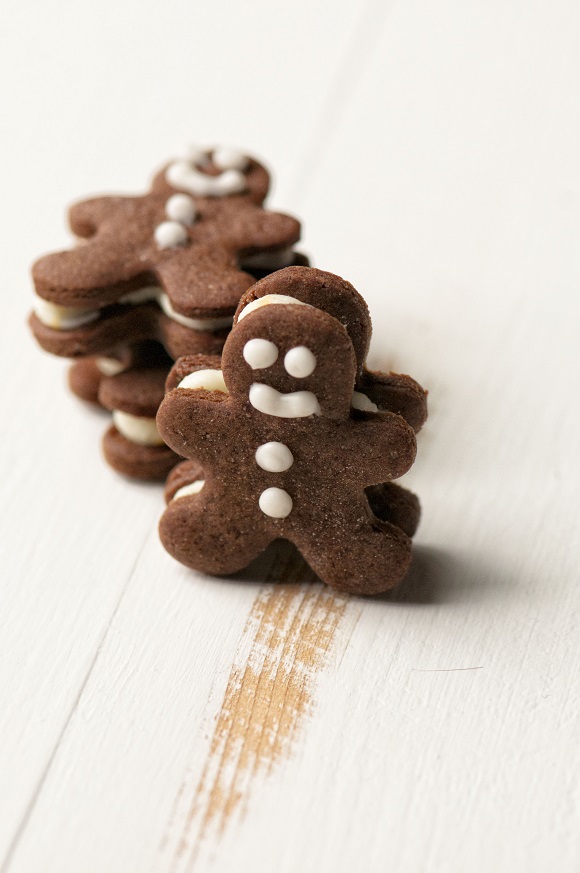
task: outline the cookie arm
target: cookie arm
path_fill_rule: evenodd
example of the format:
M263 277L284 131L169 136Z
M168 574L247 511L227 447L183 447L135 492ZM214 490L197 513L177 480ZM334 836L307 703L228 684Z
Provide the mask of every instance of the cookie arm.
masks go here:
M345 441L349 450L356 459L364 487L397 479L410 469L416 457L416 440L413 430L401 416L387 412L365 413L350 422Z
M232 227L228 236L228 240L239 252L242 256L264 251L282 249L295 244L300 238L301 230L300 223L293 217L283 213L273 212L249 205L243 215L243 221L236 222Z
M175 310L192 317L201 317L222 316L228 312L233 315L242 295L254 282L253 277L239 269L235 258L220 246L216 244L213 249L209 247L199 247L194 258L188 248L173 250L171 256L156 264L154 270L160 284L169 297ZM195 301L200 302L197 307L191 305Z
M391 373L387 374L364 369L362 376L359 390L366 395L382 410L392 412L404 418L417 434L427 419L427 392L414 380L408 375Z
M92 238L86 244L70 250L49 254L36 261L32 268L32 275L36 291L41 296L64 305L78 306L105 305L109 302L114 302L123 292L123 284L128 282L132 277L121 249L104 240Z
M218 391L196 390L177 388L168 393L161 404L157 416L157 426L162 437L167 445L183 457L196 460L203 466L207 463L211 464L223 449L224 434L235 426L235 420L231 413L231 402L229 396Z
M109 196L105 196L82 200L74 204L69 208L68 215L69 226L75 235L82 238L90 238L96 233L101 224L109 219L125 206L128 198Z

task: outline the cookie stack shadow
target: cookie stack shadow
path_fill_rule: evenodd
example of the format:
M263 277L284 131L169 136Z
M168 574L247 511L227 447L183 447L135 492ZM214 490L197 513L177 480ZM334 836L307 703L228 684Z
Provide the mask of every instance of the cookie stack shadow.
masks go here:
M234 149L196 149L164 166L154 177L150 190L141 196L105 196L79 202L69 209L70 227L77 240L73 248L41 257L32 267L37 302L29 324L39 344L50 353L73 359L68 380L74 394L111 412L112 421L103 438L104 457L116 471L135 479L165 480L168 505L159 525L164 548L184 564L210 574L227 575L241 571L277 538L292 541L318 576L337 590L369 595L393 588L406 574L420 511L418 499L392 481L407 471L415 459L416 435L427 417L426 393L410 376L369 371L365 364L371 337L371 318L362 296L342 277L309 267L307 258L295 249L301 234L296 218L264 208L270 177L261 163Z

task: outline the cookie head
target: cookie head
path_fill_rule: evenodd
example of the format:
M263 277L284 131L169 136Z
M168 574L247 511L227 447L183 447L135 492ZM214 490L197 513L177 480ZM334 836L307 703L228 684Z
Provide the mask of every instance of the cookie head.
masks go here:
M300 303L306 303L331 315L346 328L354 349L357 361L358 372L361 372L367 355L371 337L371 320L366 302L351 284L337 275L322 270L300 266L289 266L263 278L245 292L241 299L236 312L236 319L240 319L248 306L250 311L255 302L261 299L271 300L276 298L293 299Z
M345 328L332 316L308 304L301 303L292 298L271 300L261 298L245 309L225 344L222 359L223 375L230 395L246 405L255 413L276 418L305 418L312 415L339 420L349 417L356 374L356 360L352 344Z
M270 181L269 174L263 165L238 149L221 146L205 148L194 146L188 149L184 155L174 160L155 176L152 189L157 192L164 192L170 189L188 194L198 198L224 198L238 195L249 199L256 204L261 204L267 195Z

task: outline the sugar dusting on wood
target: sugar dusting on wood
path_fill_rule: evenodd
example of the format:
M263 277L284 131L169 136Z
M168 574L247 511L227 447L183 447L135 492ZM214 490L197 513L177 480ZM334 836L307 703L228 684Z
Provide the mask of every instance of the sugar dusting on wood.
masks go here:
M293 556L287 561L275 561L271 576L272 580L284 579L283 584L269 585L259 591L248 618L237 649L201 775L188 800L188 786L182 785L174 809L181 807L184 823L174 849L172 870L191 870L202 841L216 843L234 819L243 820L258 777L268 776L283 760L288 758L313 708L316 676L327 662L349 602L348 598L335 594L319 583L300 560Z

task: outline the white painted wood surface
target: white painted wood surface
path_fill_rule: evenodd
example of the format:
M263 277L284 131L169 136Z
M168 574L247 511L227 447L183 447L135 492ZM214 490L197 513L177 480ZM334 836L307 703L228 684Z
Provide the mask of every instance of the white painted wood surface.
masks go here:
M5 303L0 349L3 371L0 666L0 870L12 873L185 873L190 870L342 873L347 871L572 873L580 869L579 620L580 417L576 391L578 372L580 177L580 6L573 0L405 0L293 4L79 3L22 3L4 11L1 229ZM22 325L31 300L26 268L34 256L67 242L62 216L67 201L93 191L140 189L153 168L189 139L239 143L266 157L278 176L272 204L300 214L314 263L349 278L370 303L375 323L371 363L410 373L430 389L430 420L420 438L418 461L408 478L425 506L411 576L397 595L368 602L334 600L298 565L271 556L244 581L203 579L174 564L156 541L161 491L121 481L97 455L104 416L86 411L63 390L63 364L38 351Z

